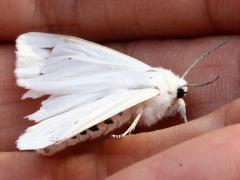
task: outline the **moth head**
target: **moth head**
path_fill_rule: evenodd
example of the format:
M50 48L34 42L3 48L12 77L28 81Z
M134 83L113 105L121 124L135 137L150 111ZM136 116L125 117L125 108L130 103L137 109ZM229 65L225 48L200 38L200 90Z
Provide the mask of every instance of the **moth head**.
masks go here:
M182 98L188 93L186 92L188 92L186 87L181 87L177 89L177 96L176 94L177 99Z
M187 83L185 85L181 86L177 89L177 93L176 95L177 99L182 98L188 93L188 87L198 87L205 86L211 84L217 80L220 76L216 76L215 78L209 81L202 83L199 84Z
M227 44L228 40L224 40L226 41L221 42L218 44L213 48L209 50L204 53L191 64L183 74L181 77L181 79L184 79L189 72L202 60L208 55L225 44L226 42ZM219 77L220 76L216 76L215 78L209 81L202 83L199 84L187 83L182 86L180 86L177 90L177 99L182 98L184 97L187 92L187 88L190 87L198 87L205 86L212 83L218 79Z

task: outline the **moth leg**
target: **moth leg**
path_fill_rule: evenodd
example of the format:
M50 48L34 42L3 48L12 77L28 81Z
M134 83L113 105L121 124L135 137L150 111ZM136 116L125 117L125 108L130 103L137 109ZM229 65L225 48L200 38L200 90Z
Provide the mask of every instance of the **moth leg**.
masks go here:
M179 106L178 111L183 119L185 123L187 123L186 112L186 105L183 99L180 99L179 102Z
M112 135L112 137L116 138L120 138L125 136L131 133L135 128L142 115L143 111L141 110L137 115L136 117L132 123L126 131L122 134L116 135Z

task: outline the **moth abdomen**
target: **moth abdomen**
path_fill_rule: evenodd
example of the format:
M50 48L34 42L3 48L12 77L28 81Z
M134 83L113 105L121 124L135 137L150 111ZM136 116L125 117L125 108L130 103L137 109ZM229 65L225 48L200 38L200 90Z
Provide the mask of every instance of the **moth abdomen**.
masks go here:
M55 144L42 149L36 150L40 153L46 155L52 155L61 150L65 149L66 147L74 145L85 141L94 139L104 135L108 134L121 126L126 123L130 121L131 121L132 114L132 110L130 109L129 109L114 116L105 120L104 121L89 128L83 131L60 143Z
M110 125L108 124L113 124L113 120L110 118L108 118L108 119L104 121L104 124Z
M82 135L86 135L87 133L87 131L85 130L80 133L78 134Z
M98 125L95 125L91 127L88 129L91 131L98 131L99 130Z

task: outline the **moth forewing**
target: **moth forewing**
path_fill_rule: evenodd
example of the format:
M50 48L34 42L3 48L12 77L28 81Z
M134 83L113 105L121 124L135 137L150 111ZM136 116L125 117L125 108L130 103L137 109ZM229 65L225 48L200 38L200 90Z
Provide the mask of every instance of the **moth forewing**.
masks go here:
M112 93L115 93L112 87L116 85L108 80L114 76L119 78L114 80L121 81L120 75L126 73L126 69L131 69L131 72L138 71L141 69L149 70L149 66L133 58L97 44L80 39L72 37L42 33L28 33L20 36L17 40L17 59L15 72L18 85L30 89L22 98L36 98L46 94L51 95L42 105L41 109L27 118L39 122L44 121L28 129L18 140L17 145L19 149L37 149L46 147L52 144L56 144L64 139L67 140L67 137L62 135L67 132L71 133L70 129L70 125L78 125L77 120L82 116L87 120L92 118L85 118L89 114L84 113L84 108L90 109L91 113L98 110L94 105L100 100ZM106 107L112 101L108 100L99 104L104 111L98 111L102 117L106 111L102 107ZM86 128L90 125L81 118L83 124ZM75 117L78 109L81 110L78 117ZM119 85L114 89L123 89ZM104 119L98 118L97 121L104 121ZM98 116L97 112L93 119L96 122L94 118ZM72 116L71 121L67 120ZM76 133L72 133L73 138ZM94 121L91 125L95 125ZM118 97L112 98L117 99Z

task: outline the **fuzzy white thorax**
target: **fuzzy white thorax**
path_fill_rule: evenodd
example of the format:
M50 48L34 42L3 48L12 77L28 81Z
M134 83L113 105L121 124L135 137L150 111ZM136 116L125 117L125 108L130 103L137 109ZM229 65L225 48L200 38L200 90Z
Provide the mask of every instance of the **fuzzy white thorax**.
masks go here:
M187 91L187 87L185 86L187 83L186 81L175 74L172 71L161 68L157 68L156 71L152 71L149 75L149 77L152 77L152 83L156 85L157 86L155 87L160 89L160 94L157 96L147 101L144 107L143 113L144 123L148 126L150 126L154 124L165 117L172 116L179 112L184 119L185 121L185 115L186 113L184 100L181 98L177 99L177 91L179 88L183 88L186 93Z

